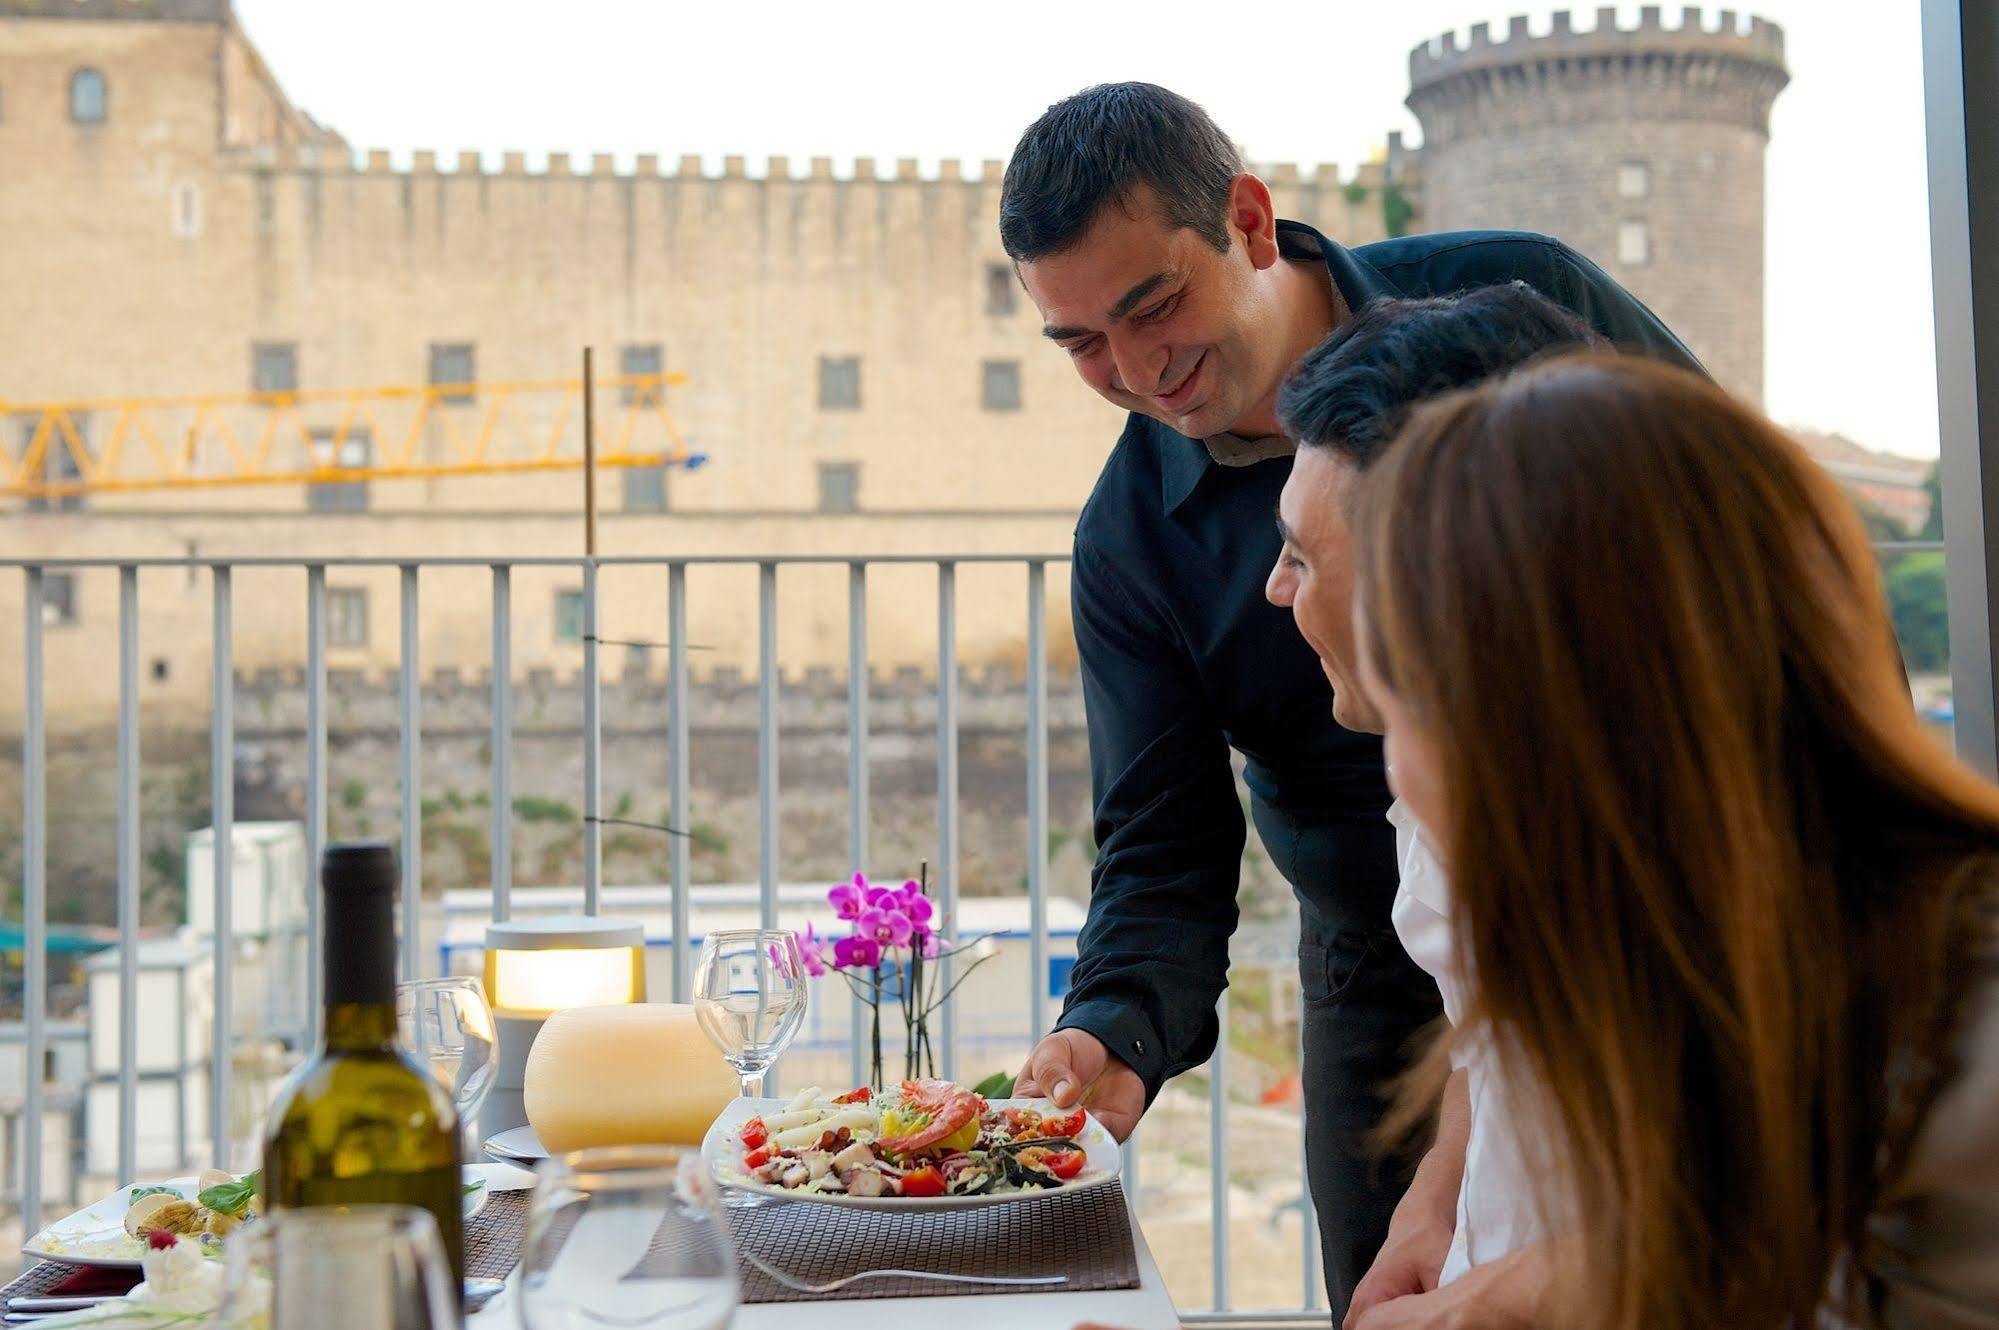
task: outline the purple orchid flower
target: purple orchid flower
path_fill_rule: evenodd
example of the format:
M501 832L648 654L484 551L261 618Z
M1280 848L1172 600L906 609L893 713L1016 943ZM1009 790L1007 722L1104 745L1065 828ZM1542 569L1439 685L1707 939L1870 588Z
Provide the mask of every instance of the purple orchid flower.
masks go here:
M941 953L943 941L939 935L925 930L920 937L920 949L924 960L936 960Z
M880 944L871 937L856 934L839 940L834 945L834 964L841 969L871 969L880 962L882 953Z
M800 954L805 973L814 978L822 977L828 972L823 941L817 937L813 926L809 922L802 933L796 934Z
M914 930L909 916L897 909L876 907L864 912L857 926L857 935L866 937L884 947L900 947L908 944Z
M919 893L905 898L902 903L902 911L908 918L913 928L918 932L927 933L931 922L935 915L934 907L928 898Z
M850 921L858 919L868 904L867 893L877 889L870 887L862 874L856 873L852 881L834 886L828 893L828 900L840 920Z

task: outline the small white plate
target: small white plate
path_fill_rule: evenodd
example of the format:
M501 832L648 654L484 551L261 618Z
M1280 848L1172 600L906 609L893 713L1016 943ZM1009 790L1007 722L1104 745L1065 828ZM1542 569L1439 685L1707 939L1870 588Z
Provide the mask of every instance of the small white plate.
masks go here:
M541 1160L550 1157L550 1152L543 1146L532 1125L524 1125L497 1133L485 1141L482 1148L490 1156L504 1162L521 1164L531 1168Z
M129 1244L138 1242L124 1233L123 1222L130 1205L131 1188L122 1189L46 1227L21 1249L28 1256L67 1265L136 1270L142 1267L138 1256L105 1254L106 1247L131 1251ZM468 1220L483 1208L493 1187L479 1166L466 1166L463 1178L465 1185L480 1184L463 1195L464 1215ZM179 1177L157 1184L170 1187L187 1199L193 1199L198 1191L195 1177Z
M740 1128L753 1116L783 1111L788 1099L737 1099L719 1116L708 1132L701 1149L711 1173L723 1186L775 1199L859 1209L904 1212L968 1209L999 1204L1026 1203L1106 1185L1121 1174L1122 1151L1106 1128L1087 1112L1085 1127L1074 1137L1086 1152L1085 1170L1062 1187L971 1196L861 1198L835 1193L808 1193L753 1181L740 1170ZM990 1108L1030 1107L1047 1114L1061 1112L1045 1099L989 1099Z

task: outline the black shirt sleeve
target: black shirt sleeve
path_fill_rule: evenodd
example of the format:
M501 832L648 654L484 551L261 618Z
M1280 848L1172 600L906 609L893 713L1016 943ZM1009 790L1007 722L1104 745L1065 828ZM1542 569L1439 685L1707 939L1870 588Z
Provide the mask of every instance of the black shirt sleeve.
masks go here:
M1167 1078L1206 1061L1219 1037L1215 1006L1226 983L1229 939L1238 921L1236 898L1245 831L1226 739L1178 636L1158 612L1148 612L1111 562L1079 536L1072 575L1071 600L1086 709L1098 850L1088 917L1079 937L1072 984L1058 1028L1078 1028L1095 1035L1138 1072L1152 1097Z

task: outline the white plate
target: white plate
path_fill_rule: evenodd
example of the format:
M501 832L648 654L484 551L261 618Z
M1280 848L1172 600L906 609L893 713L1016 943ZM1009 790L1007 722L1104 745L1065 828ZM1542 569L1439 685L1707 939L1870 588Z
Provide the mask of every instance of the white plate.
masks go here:
M488 1155L505 1162L524 1164L531 1168L540 1160L550 1157L550 1153L540 1142L532 1125L523 1125L497 1133L485 1141L482 1148Z
M908 1212L966 1209L1001 1204L1030 1202L1104 1185L1120 1176L1122 1151L1106 1128L1091 1115L1075 1138L1087 1153L1083 1172L1060 1188L966 1196L860 1198L836 1193L808 1193L751 1181L740 1171L740 1129L752 1116L783 1111L788 1099L738 1099L722 1112L708 1132L701 1151L715 1179L729 1188L782 1200L873 1210ZM989 1100L990 1108L1031 1107L1046 1113L1060 1112L1048 1100L1030 1098Z
M129 1238L123 1231L124 1216L130 1208L130 1188L122 1189L44 1228L22 1250L28 1256L67 1265L136 1270L142 1266L137 1256L108 1255L73 1248L108 1244ZM464 1184L478 1183L477 1188L464 1194L464 1216L469 1219L485 1206L491 1189L485 1174L475 1165L464 1169ZM160 1184L174 1188L182 1197L193 1200L198 1190L195 1177L179 1177Z

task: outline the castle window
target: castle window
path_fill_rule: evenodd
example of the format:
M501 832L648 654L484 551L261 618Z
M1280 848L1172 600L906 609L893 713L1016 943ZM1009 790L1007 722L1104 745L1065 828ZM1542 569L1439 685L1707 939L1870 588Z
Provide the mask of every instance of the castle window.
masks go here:
M75 625L78 617L77 600L76 573L67 571L44 572L42 614L43 627L63 627Z
M172 210L170 226L173 235L177 238L192 238L198 236L201 230L201 199L198 186L192 182L182 181L175 186L172 193Z
M42 469L45 484L62 484L82 480L82 470L79 461L62 426L64 419L73 428L78 442L87 452L90 421L86 413L75 412L59 413L50 415L30 414L24 418L22 430L22 456L31 450L36 433L46 424L47 432ZM39 496L28 499L26 509L31 512L76 511L85 507L83 494L71 492L54 496Z
M561 589L556 592L555 613L555 636L558 643L581 643L584 635L584 594L581 590Z
M620 372L622 376L661 375L664 371L663 348L659 343L625 345L620 352ZM654 407L660 405L663 395L663 385L628 386L621 388L621 400L627 406Z
M1650 194L1649 169L1647 163L1640 161L1626 161L1619 166L1617 177L1618 196L1627 199L1646 198Z
M1003 317L1012 315L1017 310L1017 289L1014 270L1010 264L1000 263L988 263L985 267L985 313L990 317Z
M72 75L70 83L70 117L77 124L100 124L106 121L108 113L108 94L106 82L100 71L87 67L76 70Z
M819 362L819 405L821 409L836 410L858 409L860 405L860 362L857 356L830 357L822 356Z
M823 513L851 513L859 510L858 491L859 468L858 463L821 463L818 468L819 490L819 511Z
M309 437L312 465L318 469L363 469L371 465L372 441L367 430L349 430L337 438L333 430L314 430ZM323 513L366 512L369 506L368 483L363 480L307 484L308 511Z
M668 509L666 467L661 465L623 467L623 499L625 512L663 513Z
M1628 219L1619 226L1617 247L1619 263L1629 266L1643 266L1650 262L1649 234L1646 222Z
M298 390L297 343L258 342L252 344L252 391L259 393L289 393Z
M476 383L476 358L474 345L468 343L434 344L429 347L429 382L433 385L471 385ZM438 394L437 401L444 404L464 404L474 402L476 394L469 391Z
M335 648L357 648L366 646L368 639L367 606L367 591L363 588L328 588L326 604L328 646Z
M982 364L982 408L988 411L1017 411L1021 409L1021 365L1017 360L987 360Z

